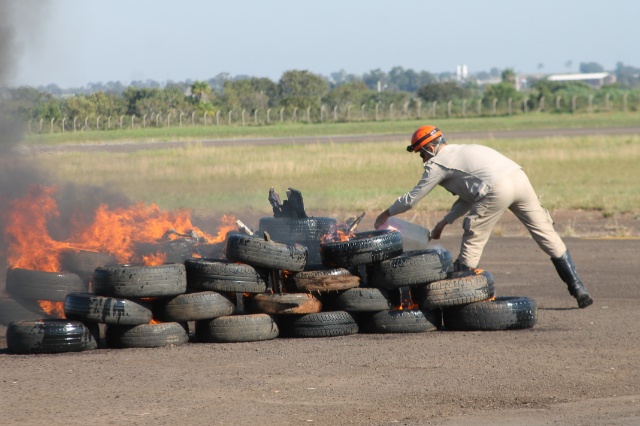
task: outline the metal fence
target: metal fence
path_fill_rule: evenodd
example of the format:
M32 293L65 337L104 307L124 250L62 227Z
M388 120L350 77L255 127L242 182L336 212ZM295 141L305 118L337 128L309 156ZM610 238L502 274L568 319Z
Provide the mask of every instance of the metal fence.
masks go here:
M389 104L377 103L373 105L322 105L318 108L296 108L238 109L220 110L213 112L191 112L173 111L165 113L152 113L141 116L131 115L107 116L65 117L60 120L52 119L30 120L26 125L28 133L48 133L156 128L163 128L193 126L258 126L282 123L311 123L380 121L501 116L544 112L551 113L588 113L640 111L640 95L632 97L626 93L616 97L606 94L602 96L557 96L552 99L534 99L526 98L518 100L509 99L505 100L481 98L469 99L456 99L443 103L435 102L427 103L416 100L409 101L402 104Z

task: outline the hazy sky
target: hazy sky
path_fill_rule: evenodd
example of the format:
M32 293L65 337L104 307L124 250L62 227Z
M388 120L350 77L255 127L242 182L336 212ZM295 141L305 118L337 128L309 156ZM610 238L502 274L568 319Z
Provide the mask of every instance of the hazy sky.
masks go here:
M577 72L580 62L596 62L612 70L618 61L640 68L640 0L542 0L530 1L506 0L369 0L365 1L331 0L314 1L284 0L259 1L171 0L0 0L21 5L8 20L13 31L16 52L9 80L10 84L44 85L54 83L62 87L83 86L90 82L120 81L126 85L133 80L205 80L224 72L270 78L276 82L285 70L297 69L325 75L341 70L358 75L379 68L387 72L393 67L434 72L455 71L457 64L466 64L470 72L512 68L517 72Z

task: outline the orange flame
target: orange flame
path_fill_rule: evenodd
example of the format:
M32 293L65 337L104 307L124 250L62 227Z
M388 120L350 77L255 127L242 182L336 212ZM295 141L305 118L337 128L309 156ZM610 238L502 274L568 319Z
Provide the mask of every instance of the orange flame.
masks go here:
M7 259L10 267L52 272L60 272L60 257L63 251L69 249L102 252L114 255L119 263L130 263L143 262L148 265L162 264L166 259L166 255L159 253L148 255L143 259L136 258L136 245L143 243L152 243L180 238L187 236L210 243L225 241L227 232L235 227L235 218L230 215L223 216L216 236L209 235L192 224L190 214L188 210L163 211L155 204L145 205L141 203L125 208L112 208L101 204L94 214L93 223L85 224L74 222L71 236L65 241L58 241L50 236L47 227L48 220L59 216L57 204L53 196L58 188L53 187L33 186L24 197L11 202L5 221L5 235L8 242Z
M346 232L342 230L337 230L334 232L326 234L321 237L321 243L340 242L344 242L348 241L356 235L353 233Z
M55 318L65 319L64 308L64 302L54 302L42 300L37 301L43 311L48 315Z

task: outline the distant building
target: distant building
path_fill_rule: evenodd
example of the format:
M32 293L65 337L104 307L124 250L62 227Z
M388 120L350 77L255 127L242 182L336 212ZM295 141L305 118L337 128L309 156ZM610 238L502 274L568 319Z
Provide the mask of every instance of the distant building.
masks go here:
M616 76L607 72L599 72L597 73L589 73L567 74L563 74L549 75L547 78L548 81L556 81L563 82L580 81L589 84L595 88L599 88L606 84L612 84L616 82Z

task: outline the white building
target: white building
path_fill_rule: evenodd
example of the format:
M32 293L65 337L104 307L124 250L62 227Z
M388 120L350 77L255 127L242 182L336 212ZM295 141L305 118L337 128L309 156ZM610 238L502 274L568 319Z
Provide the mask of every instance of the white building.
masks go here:
M548 81L556 81L563 82L580 81L588 84L596 88L599 88L606 84L611 84L615 83L616 79L615 75L607 72L600 72L596 73L588 73L566 74L549 75L547 78Z

